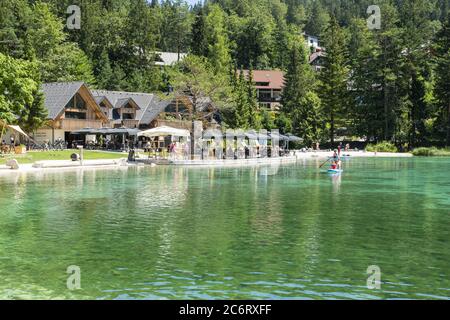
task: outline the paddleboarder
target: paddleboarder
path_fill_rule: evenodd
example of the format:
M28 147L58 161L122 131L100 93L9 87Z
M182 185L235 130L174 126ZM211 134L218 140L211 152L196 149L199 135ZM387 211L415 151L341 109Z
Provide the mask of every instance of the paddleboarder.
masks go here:
M341 168L341 162L340 157L338 151L339 150L334 150L334 153L332 157L333 161L332 164L332 169L336 169L340 170Z

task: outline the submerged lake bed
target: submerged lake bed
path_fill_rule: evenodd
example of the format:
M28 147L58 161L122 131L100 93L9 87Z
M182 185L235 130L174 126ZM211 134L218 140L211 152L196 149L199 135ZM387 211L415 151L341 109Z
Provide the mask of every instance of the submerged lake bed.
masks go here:
M339 175L329 175L318 169L322 161L300 160L295 164L234 168L141 167L112 169L92 169L58 172L25 173L0 177L0 298L13 299L324 299L449 299L450 292L450 158L356 158L343 160L345 171ZM69 266L79 266L81 290L68 290L67 284ZM372 290L367 287L369 266L378 266L381 272L381 288Z

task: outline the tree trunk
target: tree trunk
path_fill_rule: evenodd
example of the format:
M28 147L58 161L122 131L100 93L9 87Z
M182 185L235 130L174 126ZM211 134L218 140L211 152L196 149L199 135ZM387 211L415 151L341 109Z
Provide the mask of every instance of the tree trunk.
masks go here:
M334 133L335 129L334 118L334 114L333 110L331 110L330 115L330 136L331 144L334 145Z
M384 63L383 78L384 98L384 107L385 125L384 140L388 142L388 132L389 128L388 113L388 99L387 84L385 70L387 69L387 65L386 60L387 62L386 55L387 50L386 47L386 37L383 42L383 57Z
M384 106L385 120L384 139L386 141L388 141L389 132L389 128L388 111L388 96L387 92L386 83L384 85Z

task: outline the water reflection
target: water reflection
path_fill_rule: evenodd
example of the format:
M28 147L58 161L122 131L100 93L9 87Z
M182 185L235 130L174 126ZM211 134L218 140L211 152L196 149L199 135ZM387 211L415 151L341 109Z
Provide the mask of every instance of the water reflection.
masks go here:
M447 162L423 163L413 160L408 164L393 160L353 159L345 164L345 174L330 177L319 170L320 161L301 161L295 165L264 166L243 168L220 168L142 167L112 170L88 170L19 175L0 178L0 270L3 280L0 284L0 297L124 298L244 298L419 298L424 295L439 297L448 296L450 258L447 246L449 218L446 198L450 190L447 176L442 174L443 168L450 169ZM383 290L374 294L365 288L367 265L379 264L386 276ZM83 292L67 292L65 285L67 265L81 265L83 275Z
M339 193L342 181L342 174L332 174L331 177L332 182L333 186L333 192L335 193Z

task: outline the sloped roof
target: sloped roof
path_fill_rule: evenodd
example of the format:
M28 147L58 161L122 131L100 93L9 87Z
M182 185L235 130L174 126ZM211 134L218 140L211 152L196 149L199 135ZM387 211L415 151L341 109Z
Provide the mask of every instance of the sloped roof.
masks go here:
M124 107L125 106L129 103L134 106L137 108L135 109L140 109L139 105L131 98L121 98L123 99L118 99L115 105L114 106L115 109Z
M166 109L166 107L172 102L169 100L162 100L155 96L152 100L146 111L144 112L142 117L141 119L141 123L146 124L150 124L150 122L154 120L158 115Z
M107 97L103 96L95 96L94 98L97 104L100 105L100 103L104 102L106 100L108 104L112 106L112 104Z
M264 82L269 84L266 86L256 85L255 87L258 89L282 89L284 85L284 72L277 70L253 70L253 80L255 83L260 82ZM249 70L243 70L245 77L248 77Z
M325 53L322 51L318 51L313 53L312 53L309 58L309 63L312 63L319 58L325 56Z
M136 118L140 123L147 124L157 117L165 108L168 103L161 100L153 94L143 93L138 93L118 91L96 90L91 90L92 94L96 97L106 97L116 109L131 99L140 108L136 110Z
M67 104L73 96L77 93L84 83L82 82L57 82L55 83L47 83L42 85L41 89L44 94L45 100L44 104L48 111L48 118L55 119L62 110Z
M179 56L179 60L178 57L178 53L174 52L156 52L154 53L158 56L160 61L155 61L155 64L158 65L165 66L169 66L173 65L179 61L183 60L187 55L186 53L180 53Z
M137 119L140 120L143 114L146 110L150 103L154 97L154 94L140 93L134 93L118 91L96 90L91 90L92 94L96 97L104 96L108 99L115 108L131 98L136 104L139 108L136 114Z

